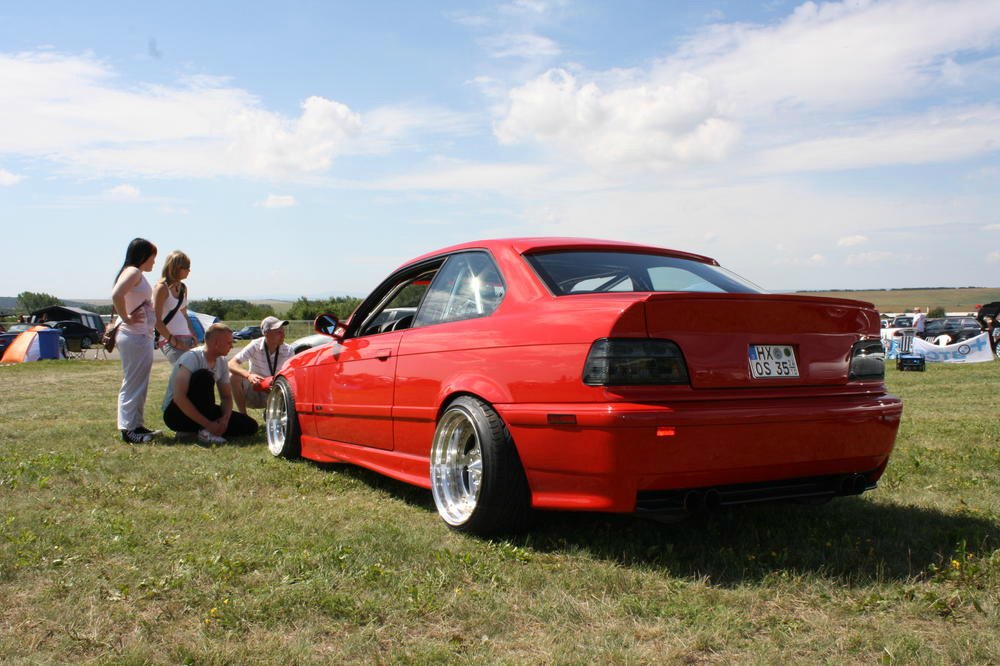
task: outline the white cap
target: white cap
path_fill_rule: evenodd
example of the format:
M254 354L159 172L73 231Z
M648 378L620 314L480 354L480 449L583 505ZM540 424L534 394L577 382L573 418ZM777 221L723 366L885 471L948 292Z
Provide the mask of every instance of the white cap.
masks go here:
M289 322L286 320L280 320L276 317L272 316L268 316L261 321L261 331L265 333L268 332L280 329L282 327L287 326Z

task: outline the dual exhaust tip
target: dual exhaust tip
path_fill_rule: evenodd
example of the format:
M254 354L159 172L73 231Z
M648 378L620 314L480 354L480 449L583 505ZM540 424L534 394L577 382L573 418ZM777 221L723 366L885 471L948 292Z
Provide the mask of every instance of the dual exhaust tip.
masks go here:
M719 491L711 488L706 490L691 490L684 495L683 506L686 511L694 513L718 510L722 503L722 499ZM835 489L829 490L830 494L841 496L860 495L868 489L868 480L865 474L854 473L846 475L840 479Z

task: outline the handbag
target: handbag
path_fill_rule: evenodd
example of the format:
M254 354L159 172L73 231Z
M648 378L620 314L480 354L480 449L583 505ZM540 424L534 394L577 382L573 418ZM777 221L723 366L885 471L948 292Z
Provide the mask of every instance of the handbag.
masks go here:
M113 320L107 324L102 336L101 343L106 352L112 352L115 346L118 330L121 325L122 321L120 318L113 318Z
M106 326L101 339L101 344L108 353L112 352L115 348L118 331L123 321L115 312L112 307L112 320ZM141 304L130 314L134 314L144 306Z

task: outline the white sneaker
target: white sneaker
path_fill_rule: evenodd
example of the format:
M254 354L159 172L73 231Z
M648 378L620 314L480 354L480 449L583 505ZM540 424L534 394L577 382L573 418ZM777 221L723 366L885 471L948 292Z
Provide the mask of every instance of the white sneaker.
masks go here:
M221 444L226 443L226 439L220 436L217 436L205 429L200 429L197 436L199 441L206 444Z

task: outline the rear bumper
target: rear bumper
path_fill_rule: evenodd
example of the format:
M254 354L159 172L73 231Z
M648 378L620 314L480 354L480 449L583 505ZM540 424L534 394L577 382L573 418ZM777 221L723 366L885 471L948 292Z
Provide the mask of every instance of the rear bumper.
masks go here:
M598 404L495 405L515 440L532 492L532 505L538 508L631 512L644 507L645 500L663 492L738 486L829 477L834 486L846 475L865 474L866 486L876 483L893 447L902 411L901 401L893 395L831 396L792 399L679 401L671 404L602 403ZM807 490L794 496L809 496L821 491ZM789 496L787 488L774 494Z

